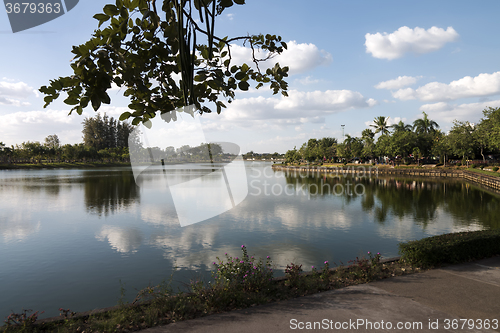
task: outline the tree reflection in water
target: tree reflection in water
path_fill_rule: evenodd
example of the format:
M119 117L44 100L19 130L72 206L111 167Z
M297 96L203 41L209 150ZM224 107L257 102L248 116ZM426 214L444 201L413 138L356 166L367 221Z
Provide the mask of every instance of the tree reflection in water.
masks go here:
M87 171L83 172L84 194L85 205L88 212L94 214L107 216L111 213L130 206L131 204L140 202L140 191L134 180L133 173L129 170L108 172L104 171Z
M500 229L500 220L497 215L500 211L500 195L480 188L458 179L415 178L390 177L372 176L360 177L329 175L308 175L302 176L291 173L285 173L287 187L292 188L297 192L305 191L311 200L334 196L342 197L346 205L361 199L362 210L373 214L376 222L384 224L390 214L401 219L408 217L413 219L415 223L425 228L437 219L439 210L443 210L453 216L457 225L465 227L480 223L485 229ZM339 191L342 187L343 191Z

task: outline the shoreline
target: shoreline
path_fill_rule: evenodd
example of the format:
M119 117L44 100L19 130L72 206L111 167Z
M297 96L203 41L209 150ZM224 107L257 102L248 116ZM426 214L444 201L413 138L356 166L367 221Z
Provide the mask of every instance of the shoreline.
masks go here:
M33 164L29 163L9 164L4 163L0 164L0 170L26 170L57 169L66 169L89 168L116 167L131 166L130 162L66 162L59 162L61 163Z
M360 177L364 177L367 175L384 175L406 177L411 177L420 176L432 178L452 178L459 179L479 185L500 194L500 177L491 176L468 170L454 169L406 168L397 168L359 165L346 167L342 166L286 166L274 164L272 166L273 170L282 170L297 174L305 173L306 175L322 174L335 174L339 177L348 174Z

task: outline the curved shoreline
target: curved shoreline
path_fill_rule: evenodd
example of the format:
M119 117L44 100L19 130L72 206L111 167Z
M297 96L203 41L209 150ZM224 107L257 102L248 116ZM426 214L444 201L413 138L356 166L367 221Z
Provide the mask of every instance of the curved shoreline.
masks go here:
M346 168L342 167L304 166L286 166L274 164L272 166L273 170L283 170L298 174L328 174L334 174L339 177L344 176L344 178L347 174L365 178L368 175L382 175L399 176L403 177L407 176L419 176L439 178L460 178L466 181L482 186L495 192L500 194L500 177L497 177L481 174L466 170L440 169L416 169L410 168L406 169L392 168L382 168L371 166L349 166Z

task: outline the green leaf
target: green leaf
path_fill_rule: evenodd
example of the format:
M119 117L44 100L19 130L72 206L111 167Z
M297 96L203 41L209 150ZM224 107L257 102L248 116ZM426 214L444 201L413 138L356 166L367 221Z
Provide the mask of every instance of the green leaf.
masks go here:
M220 89L220 85L215 80L211 80L206 83L213 89L218 90Z
M133 126L134 124L134 126L139 124L141 122L141 118L136 117L136 118L133 119L132 124Z
M241 72L236 73L235 77L237 80L241 80L245 78L246 74L245 73L240 71Z
M221 6L225 8L231 7L233 5L233 1L231 0L221 0L220 3Z
M79 103L78 99L76 97L72 96L67 98L63 101L63 102L68 105L75 105Z
M111 16L117 15L119 12L119 11L115 5L109 4L107 5L105 5L103 9L104 13Z
M99 108L101 104L101 100L97 97L98 96L92 95L91 99L91 103L94 110L97 111Z
M234 0L235 3L239 5L244 5L245 4L245 0Z
M245 73L249 70L249 66L245 63L241 66L241 71Z
M127 112L122 113L119 118L120 121L123 121L127 119L131 116L131 113L127 111Z
M140 0L132 0L130 7L130 9L134 9L138 7L140 2Z
M247 91L249 87L249 86L248 82L244 81L242 81L238 83L238 85L239 89L243 91Z
M109 20L110 16L102 13L98 13L100 14L96 14L92 17L94 18L100 22L99 27L100 25L100 24L108 20Z

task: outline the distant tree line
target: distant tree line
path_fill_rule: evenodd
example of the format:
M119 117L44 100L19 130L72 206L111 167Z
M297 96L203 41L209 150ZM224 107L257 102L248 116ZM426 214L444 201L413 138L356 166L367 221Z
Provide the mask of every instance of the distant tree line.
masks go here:
M134 128L135 127L125 122L118 121L105 115L102 118L99 113L96 117L85 118L83 122L83 142L76 144L66 144L62 145L56 134L47 136L42 144L38 141L32 142L29 141L7 147L0 141L0 163L40 163L63 162L73 162L77 161L86 162L106 161L107 162L129 162L128 139Z
M497 155L500 151L500 108L488 108L483 110L483 117L477 125L467 121L463 122L455 120L451 129L447 134L441 131L438 124L429 118L427 114L423 111L423 117L414 121L412 125L402 122L392 125L388 125L388 117L376 117L371 127L362 131L361 137L353 137L348 134L340 144L334 138L310 139L299 149L290 150L285 154L286 162L291 163L302 161L332 161L336 162L351 161L356 158L362 161L378 161L387 159L404 163L426 159L438 159L442 164L451 159L464 161L476 158L480 159L486 164L488 155ZM376 141L374 136L379 133L381 134Z
M260 160L269 160L273 159L274 160L279 159L283 159L285 154L281 154L277 152L271 153L256 153L252 151L251 151L244 154L242 155L243 159L248 160L253 160L251 159Z
M159 161L179 163L188 162L205 162L222 161L226 159L230 159L234 156L229 152L225 152L220 144L214 143L201 143L200 145L192 147L188 145L184 145L176 149L175 147L170 146L163 149L157 146L145 148L140 145L133 147L133 157L135 162L159 162Z

